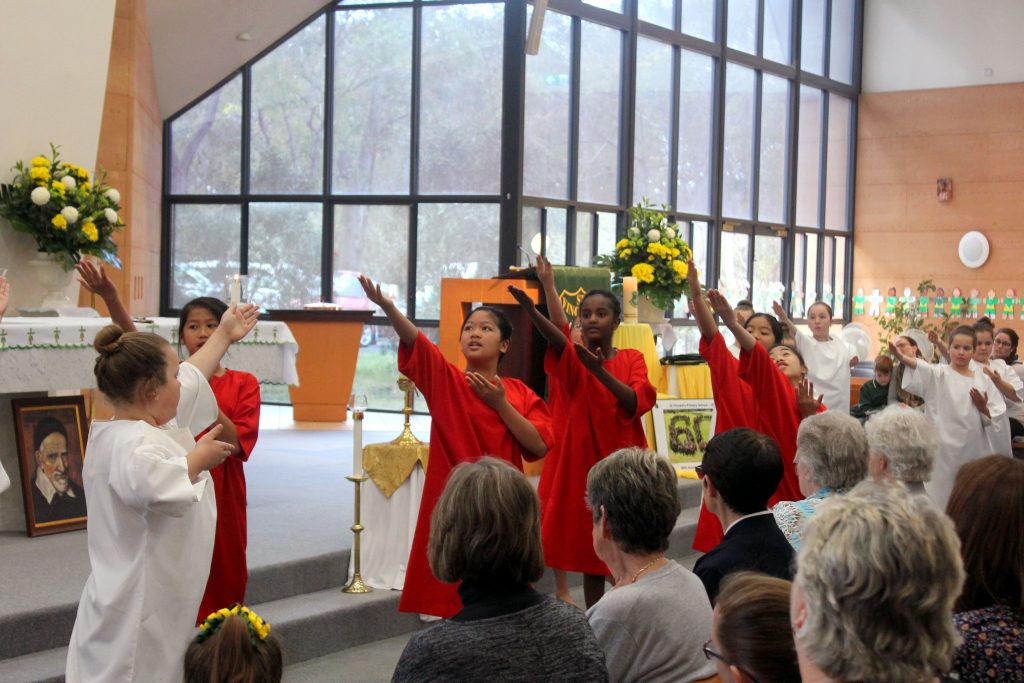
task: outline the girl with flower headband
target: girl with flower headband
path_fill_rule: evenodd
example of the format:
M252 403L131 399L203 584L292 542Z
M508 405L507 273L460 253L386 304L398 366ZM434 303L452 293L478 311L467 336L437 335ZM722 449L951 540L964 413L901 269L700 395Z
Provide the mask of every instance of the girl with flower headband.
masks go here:
M99 355L94 368L99 388L114 407L112 420L92 422L82 477L90 514L87 543L92 570L82 594L68 652L66 675L67 683L145 681L149 683L179 683L182 678L181 649L192 630L209 571L214 538L216 501L207 471L221 463L234 450L230 444L217 440L223 428L218 424L197 442L193 439L215 421L219 412L208 382L230 344L243 338L256 324L257 308L250 305L230 308L207 343L184 364L167 341L151 333L125 332L115 324L99 331L93 344Z
M398 370L414 382L426 400L432 416L429 464L399 610L450 618L462 610L462 603L456 586L437 581L428 563L427 552L431 515L451 469L460 462L473 461L488 453L508 462L521 471L523 458L534 461L543 457L554 442L550 413L542 400L524 383L516 379L498 377L498 363L509 347L512 325L499 309L488 306L477 307L463 321L459 343L468 368L464 372L444 358L440 351L396 306L370 278L360 274L359 280L369 300L381 308L399 336Z
M281 646L276 636L271 634L271 627L254 612L242 605L236 604L230 608L223 608L209 615L199 627L200 631L186 650L184 661L185 683L277 683L282 679L283 666Z
M541 474L542 530L545 563L555 570L557 596L562 600L575 604L569 593L566 571L583 572L586 606L590 607L602 597L609 569L594 551L592 538L593 518L585 503L587 474L592 466L611 453L629 446L647 447L641 418L654 406L657 392L650 382L644 355L634 349L614 349L611 339L621 320L621 302L610 292L598 289L589 291L580 302L577 320L581 321L582 340L573 343L566 326L559 326L564 318L557 316L559 306L550 265L542 267L538 260L538 276L543 284L551 320L544 316L525 292L512 286L507 288L549 344L544 362L554 395L562 397L558 444Z

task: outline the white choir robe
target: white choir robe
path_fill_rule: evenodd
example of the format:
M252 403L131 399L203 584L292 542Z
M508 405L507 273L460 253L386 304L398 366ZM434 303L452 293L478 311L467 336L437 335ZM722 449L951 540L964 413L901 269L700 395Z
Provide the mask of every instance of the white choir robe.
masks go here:
M1006 411L998 390L987 376L979 372L965 378L948 365L933 365L918 359L916 368L906 367L901 388L925 399L925 414L935 427L940 443L930 480L924 484L928 495L939 508L944 510L959 468L970 461L990 454L990 441L998 439L999 419ZM973 387L988 395L987 405L992 419L986 419L973 404L969 393Z
M1019 402L1015 403L1009 400L996 387L996 393L1004 403L1005 409L1003 414L996 420L1000 430L986 430L989 438L989 454L999 454L1012 457L1012 438L1009 417L1019 417L1021 408L1024 404ZM1015 371L1010 368L1001 359L992 359L988 364L989 368L1013 387L1019 400L1024 394L1024 384ZM978 373L983 373L983 365L972 359L969 366Z
M216 505L213 486L206 471L195 484L190 481L185 457L195 446L194 437L217 419L217 403L207 381L196 367L183 363L178 373L182 386L176 419L159 428L137 420L93 421L83 467L84 488L89 507L88 546L92 571L83 591L68 652L66 675L67 682L128 682L179 683L183 678L183 654L194 632L196 616L208 579L215 533Z
M807 379L813 383L815 392L824 396L823 402L829 411L849 414L850 410L851 373L850 362L852 356L845 342L837 338L832 338L828 341L819 341L802 331L798 331L795 338L797 348L803 357L807 368Z

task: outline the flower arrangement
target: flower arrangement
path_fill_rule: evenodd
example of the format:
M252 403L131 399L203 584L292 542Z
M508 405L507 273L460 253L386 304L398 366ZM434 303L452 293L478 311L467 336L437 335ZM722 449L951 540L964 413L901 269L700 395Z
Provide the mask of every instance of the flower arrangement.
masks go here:
M87 169L60 160L57 147L51 143L51 157L41 156L34 157L27 166L20 161L13 167L17 172L11 184L0 185L0 217L6 218L15 230L32 235L40 251L54 256L65 271L70 271L83 255L92 255L118 267L117 247L112 234L125 225L120 218L120 196L117 190L106 185L102 174L94 184Z
M618 242L613 253L600 255L595 258L594 265L609 268L619 282L614 286L621 287L621 277L634 276L638 283L638 294L645 296L660 310L668 310L689 289L687 280L688 264L693 253L685 240L678 236L675 229L667 222L666 213L669 209L663 206L660 212L644 201L629 209L630 223L625 237Z
M211 613L199 627L198 642L202 642L216 632L229 616L239 616L246 620L251 642L255 646L256 640L265 641L271 630L271 626L255 613L247 607L237 603L229 608L221 608L217 612Z

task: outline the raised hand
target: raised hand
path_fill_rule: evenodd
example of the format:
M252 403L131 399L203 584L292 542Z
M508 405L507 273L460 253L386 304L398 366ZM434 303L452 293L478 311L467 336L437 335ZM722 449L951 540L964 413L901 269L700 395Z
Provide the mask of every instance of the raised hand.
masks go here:
M224 329L231 342L237 342L246 336L256 325L258 321L259 309L255 304L247 303L229 307L222 317L219 327Z
M554 275L552 266L549 260L544 255L537 255L536 262L535 272L540 283L544 286L549 286L554 289Z
M101 297L105 302L118 296L115 285L108 277L103 267L88 260L83 260L75 265L75 269L78 273L80 284L89 291Z
M707 292L708 299L714 312L720 317L722 321L730 330L737 325L737 321L734 310L722 293L716 289L712 289Z
M990 366L982 366L982 370L985 375L990 378L993 382L997 382L998 375L992 370Z
M772 301L772 308L775 315L780 321L784 321L788 320L788 315L784 307L780 301Z
M687 276L691 297L697 297L701 296L701 287L699 279L699 273L692 259L687 260L688 271Z
M797 406L802 419L817 414L822 406L823 400L823 393L816 398L814 397L814 385L810 380L802 379L797 386L796 391Z
M187 454L186 459L190 478L195 481L201 472L212 469L223 462L236 449L230 444L217 440L217 436L221 433L223 426L218 424L213 427L197 441L194 449Z
M472 390L490 407L496 409L505 402L506 392L500 376L495 376L493 381L489 380L479 373L470 371L466 371L465 375Z
M983 392L973 387L970 391L970 397L972 402L978 411L987 417L990 417L990 413L988 407L988 401L987 392Z
M602 349L598 348L593 352L577 342L574 346L577 356L586 368L592 373L597 371L603 367L603 364L606 359Z
M933 329L928 332L928 339L933 345L940 343L940 338L936 330Z
M369 300L376 305L384 309L385 303L393 303L392 299L383 293L379 284L375 284L370 278L360 273L358 280Z
M528 294L524 291L510 284L507 288L509 292L519 305L528 310L535 308L535 304Z

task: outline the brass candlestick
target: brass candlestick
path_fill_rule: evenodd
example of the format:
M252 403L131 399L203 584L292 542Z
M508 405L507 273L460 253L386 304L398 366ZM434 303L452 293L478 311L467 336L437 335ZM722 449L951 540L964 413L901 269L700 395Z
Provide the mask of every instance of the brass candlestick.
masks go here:
M363 475L348 475L347 479L355 484L355 519L351 529L354 535L353 551L354 557L354 569L352 581L343 588L343 592L359 594L372 592L372 588L365 584L361 576L360 539L361 532L364 528L361 524L361 484L368 479Z
M397 382L398 386L404 393L404 404L403 408L404 424L401 434L389 443L396 445L410 445L414 446L424 444L412 432L410 424L410 417L413 411L413 399L416 392L414 383L403 375Z

